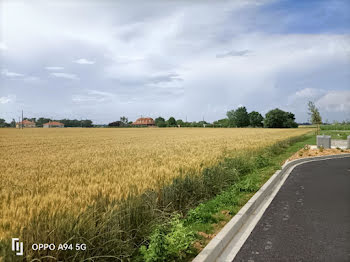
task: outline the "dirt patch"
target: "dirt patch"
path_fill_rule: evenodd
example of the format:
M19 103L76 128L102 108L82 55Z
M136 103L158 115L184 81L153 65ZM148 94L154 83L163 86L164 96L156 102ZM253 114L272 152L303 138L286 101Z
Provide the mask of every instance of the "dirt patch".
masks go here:
M198 234L206 239L210 239L214 238L216 234L208 234L204 232L198 232Z
M199 253L204 249L204 245L199 241L196 241L193 245L193 246L198 252Z
M288 159L288 161L294 160L296 159L312 157L321 156L333 155L350 153L350 149L334 149L336 148L328 149L311 149L307 146L305 146L305 147L297 152Z

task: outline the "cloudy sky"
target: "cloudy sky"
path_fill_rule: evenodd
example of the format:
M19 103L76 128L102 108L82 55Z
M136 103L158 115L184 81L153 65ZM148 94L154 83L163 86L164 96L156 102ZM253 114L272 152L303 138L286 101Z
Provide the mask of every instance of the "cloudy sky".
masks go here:
M211 121L224 117L227 110L243 105L250 111L257 110L264 114L269 110L278 107L295 113L298 122L307 121L306 105L308 100L313 100L320 109L323 119L328 121L350 119L350 0L303 1L269 0L196 1L174 0L151 1L73 0L44 0L40 1L0 0L0 117L9 120L18 117L23 108L26 117L76 118L91 119L96 123L109 123L124 115L134 120L141 115L153 117L162 116L167 118L171 116L192 121L206 120Z

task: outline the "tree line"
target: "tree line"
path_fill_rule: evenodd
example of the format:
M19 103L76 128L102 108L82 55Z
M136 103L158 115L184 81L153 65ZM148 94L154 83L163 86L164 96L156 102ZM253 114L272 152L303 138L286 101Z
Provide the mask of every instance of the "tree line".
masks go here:
M238 127L254 127L277 128L295 128L299 126L295 121L295 116L292 112L287 112L277 108L266 113L264 118L258 111L248 112L245 106L241 106L234 110L231 110L226 113L226 118L215 121L211 123L204 121L198 121L188 122L181 119L176 120L173 116L166 120L166 119L160 116L155 119L155 125L159 127ZM41 117L39 118L23 118L36 123L36 127L43 127L43 124L53 121L57 121L64 124L65 127L94 127L93 122L89 120L66 119L56 120ZM120 120L109 123L107 127L131 127L132 121L129 121L127 117L123 116ZM312 116L312 123L318 122L318 125L321 121L319 115L313 116L316 114L315 111L319 114L316 108L309 104L309 110L314 113ZM11 123L6 123L6 120L0 118L0 127L16 127L16 122L14 118Z
M227 111L226 118L215 121L211 123L204 121L198 121L188 122L181 119L176 120L173 116L166 120L166 119L160 116L155 119L155 125L158 127L255 127L278 128L295 128L299 126L295 121L295 115L290 112L286 112L278 108L271 110L267 113L266 112L265 119L259 112L255 111L248 113L247 108L243 106L233 110ZM132 122L129 122L127 117L122 116L119 121L115 121L108 124L109 127L131 127Z
M159 117L155 119L155 122L156 126L161 127L176 127L180 126L181 127L213 127L213 124L207 122L203 120L204 121L200 121L196 122L197 121L190 122L184 121L181 119L176 120L174 117L171 117L167 120L166 121L163 117Z
M278 108L271 110L265 114L265 119L258 111L253 111L248 114L246 107L242 106L235 110L231 110L226 113L227 118L216 121L215 123L223 127L254 127L277 128L295 128L299 126L295 121L295 115L290 112L286 112Z
M231 110L226 113L227 118L222 119L209 123L205 121L193 122L184 122L180 119L176 121L174 117L170 117L167 121L161 117L156 118L155 122L158 127L172 127L176 126L187 127L255 127L278 128L295 128L299 126L295 121L295 115L290 112L286 112L277 108L269 111L264 118L259 112L255 111L248 113L246 107L242 106L235 110Z
M93 122L90 120L65 119L58 120L47 118L42 117L38 118L23 118L23 120L28 120L35 123L36 127L43 127L43 124L53 121L56 121L62 123L66 127L93 127ZM14 118L10 123L8 123L3 119L0 118L0 127L16 127L16 122Z

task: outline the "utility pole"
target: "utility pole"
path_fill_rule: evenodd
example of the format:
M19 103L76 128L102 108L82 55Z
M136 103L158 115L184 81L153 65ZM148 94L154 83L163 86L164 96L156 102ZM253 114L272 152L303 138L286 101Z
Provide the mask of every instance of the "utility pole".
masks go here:
M23 109L22 111L22 123L21 124L23 130Z

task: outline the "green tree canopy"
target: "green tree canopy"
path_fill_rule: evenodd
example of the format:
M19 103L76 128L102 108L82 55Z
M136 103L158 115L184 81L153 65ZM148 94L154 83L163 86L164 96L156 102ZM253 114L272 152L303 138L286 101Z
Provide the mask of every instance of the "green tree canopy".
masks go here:
M12 127L16 127L16 120L14 119L12 119L12 121L10 125Z
M128 118L124 116L122 116L121 118L120 116L120 122L123 124L121 125L127 126L128 124Z
M251 111L253 112L249 113L250 126L255 127L262 127L263 125L263 121L264 119L260 113L255 111Z
M49 122L52 121L50 118L46 118L40 117L41 118L37 119L36 124L37 127L42 127L43 125L44 124Z
M179 119L177 121L176 119L176 124L179 125L181 126L179 127L181 127L185 126L185 124L183 120Z
M308 113L310 116L310 120L312 124L316 124L318 125L322 124L322 118L320 114L318 109L312 101L309 101L308 104L308 108L309 112Z
M235 125L234 117L235 113L235 110L231 110L227 112L226 115L228 119L228 126L230 127L234 127Z
M159 127L165 127L166 125L165 119L161 117L159 117L155 119L155 125Z
M290 112L286 112L277 108L272 110L271 110L265 115L264 126L268 128L294 128L298 127L297 123L295 122L295 118L294 114Z
M225 119L220 119L216 121L213 122L214 126L224 127L228 127L229 125L229 119L227 118L223 118Z
M112 122L107 125L110 127L120 127L124 125L124 123L120 121L114 121L116 122Z
M176 126L176 121L174 117L170 117L168 121L166 122L168 122L168 126L172 127Z
M0 118L0 127L6 127L7 125L6 121L5 120L5 119Z
M246 108L247 107L240 107L236 110L232 110L227 112L227 116L229 120L230 126L243 127L249 126L250 122L249 116L247 111Z

